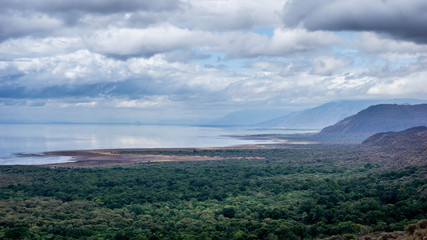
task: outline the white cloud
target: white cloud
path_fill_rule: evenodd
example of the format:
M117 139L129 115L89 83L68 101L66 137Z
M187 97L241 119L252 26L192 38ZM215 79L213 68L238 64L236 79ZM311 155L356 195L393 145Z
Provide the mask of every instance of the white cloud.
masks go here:
M152 96L152 97L141 99L133 100L121 99L117 99L113 100L112 105L113 107L118 108L145 108L143 109L150 108L157 108L172 104L170 100L169 100L167 96Z
M10 66L9 62L0 61L0 70L3 70L9 67Z
M36 38L26 37L24 38L10 39L0 43L0 55L4 58L19 58L26 57L24 58L35 57L52 56L62 54L78 51L80 49L84 48L84 45L80 38L53 37L41 38Z
M92 108L97 106L98 104L99 103L95 101L92 101L88 102L84 102L68 103L63 103L59 105L60 108L64 108L77 107L87 107Z
M92 53L86 50L80 50L73 53L48 57L34 58L20 58L12 62L16 69L26 75L19 79L21 85L26 87L35 88L42 88L47 86L64 85L77 85L101 82L114 82L122 80L128 76L126 72L122 69L121 63L115 60L107 58L103 55Z
M402 40L398 40L385 37L374 33L368 32L362 32L356 34L355 41L356 45L365 52L370 53L379 54L387 57L394 56L394 58L406 58L423 56L427 55L427 44L418 44L413 42Z
M374 95L385 96L393 95L394 96L410 96L424 98L427 94L427 90L424 86L426 85L427 73L426 69L425 71L416 72L408 75L404 77L391 77L387 79L380 81L368 90L368 94Z
M141 55L144 56L151 56L158 53L162 53L175 50L204 49L225 53L232 58L267 56L281 56L294 53L320 49L340 43L340 39L332 33L319 31L313 32L308 32L303 29L275 29L272 37L249 32L208 32L197 30L184 29L168 24L162 24L143 29L110 29L96 32L85 40L90 49L96 52L108 55L129 57Z
M89 47L91 49L96 52L108 55L125 56L150 56L159 53L180 49L188 49L194 47L201 47L209 41L209 34L198 31L193 31L176 27L169 24L158 25L142 29L135 29L125 28L119 29L115 28L97 31L91 36L85 39L85 41Z
M161 93L182 96L186 94L196 94L207 92L220 91L233 82L243 79L235 74L217 69L205 69L194 63L167 62L164 55L158 54L148 58L130 58L126 60L111 59L100 54L90 52L86 50L81 50L73 53L55 56L36 58L26 58L16 59L10 63L4 63L4 70L2 74L6 76L8 72L20 76L11 83L6 81L0 81L0 84L8 84L16 88L25 87L29 93L34 90L39 92L46 88L55 87L63 88L67 94L88 94L127 95L132 98L142 94L148 95Z

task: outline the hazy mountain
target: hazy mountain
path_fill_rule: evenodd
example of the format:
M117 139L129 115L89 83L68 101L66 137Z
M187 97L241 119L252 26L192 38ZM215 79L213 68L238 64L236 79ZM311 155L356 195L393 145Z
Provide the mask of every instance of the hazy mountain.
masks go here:
M168 120L163 120L155 122L154 124L163 125L203 125L207 124L210 120L211 119L166 119Z
M372 105L390 103L401 104L405 103L414 104L418 104L426 102L422 100L410 99L391 99L389 100L347 100L330 102L317 107L290 114L271 120L257 124L258 126L273 127L298 128L315 129L321 129L327 126L331 125Z
M276 109L254 109L252 110L245 110L233 112L215 120L209 122L209 124L214 125L254 125L260 122L279 117L285 113L283 111L279 111Z
M353 138L366 138L376 133L391 131L398 131L417 126L427 126L427 104L409 105L385 104L381 104L379 105L375 105L361 111L355 115L346 118L331 126L322 129L318 136L323 137L344 138L348 137Z

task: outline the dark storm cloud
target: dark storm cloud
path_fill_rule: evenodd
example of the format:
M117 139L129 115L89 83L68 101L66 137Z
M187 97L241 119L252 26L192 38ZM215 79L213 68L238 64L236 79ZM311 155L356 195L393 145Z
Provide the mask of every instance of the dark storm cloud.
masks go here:
M118 13L132 12L157 14L156 13L172 11L180 8L182 4L179 0L158 0L154 1L146 0L128 0L124 1L116 0L75 0L71 1L43 0L6 0L0 2L0 41L10 38L14 38L28 35L35 36L43 36L60 29L65 25L73 25L78 24L78 20L85 16L97 16L101 15L108 16ZM153 23L153 18L149 14L144 18L133 16L130 18L136 18L132 21L145 21L148 23ZM96 17L89 21L94 21L98 19Z
M46 13L71 12L75 11L89 13L108 14L120 12L151 11L170 11L179 8L180 4L179 0L157 0L155 1L147 0L77 0L69 1L65 0L61 1L53 0L8 0L0 2L0 8L4 10L19 9L19 11L26 10L44 12Z
M284 6L283 18L286 25L290 27L302 26L309 30L349 31L370 31L388 34L396 37L420 43L427 43L427 1L423 0L348 0L344 1L340 0L291 0Z
M0 12L0 41L10 38L15 38L27 35L38 36L44 36L53 31L61 27L62 23L58 20L45 15L34 13L23 13L17 12L9 13L5 14Z

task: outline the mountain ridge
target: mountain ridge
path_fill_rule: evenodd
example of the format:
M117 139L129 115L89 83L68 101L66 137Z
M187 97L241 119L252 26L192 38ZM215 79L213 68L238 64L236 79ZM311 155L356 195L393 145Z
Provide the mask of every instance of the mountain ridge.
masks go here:
M258 123L257 126L270 127L301 128L310 129L319 129L332 125L345 118L355 114L373 105L382 104L402 104L406 103L413 104L417 104L424 103L424 100L412 99L388 99L384 100L345 100L329 102L315 107L295 112L270 120Z
M364 139L376 133L392 131L398 131L417 126L427 126L427 104L408 105L388 104L380 104L371 106L355 114L340 121L333 125L323 128L318 134L319 137L330 137L334 138L347 137Z

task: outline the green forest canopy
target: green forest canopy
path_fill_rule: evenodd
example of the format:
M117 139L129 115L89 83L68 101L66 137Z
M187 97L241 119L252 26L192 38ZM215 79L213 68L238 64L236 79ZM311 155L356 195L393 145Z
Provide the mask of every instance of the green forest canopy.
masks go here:
M368 160L366 151L348 147L334 147L330 148L304 149L208 150L194 152L163 150L151 154L198 154L227 157L227 160L210 161L153 163L126 167L96 168L56 168L21 166L0 166L0 238L5 239L309 239L348 234L355 236L374 231L387 231L402 230L408 224L427 217L426 184L425 168L415 167L403 167L399 169L387 169Z

